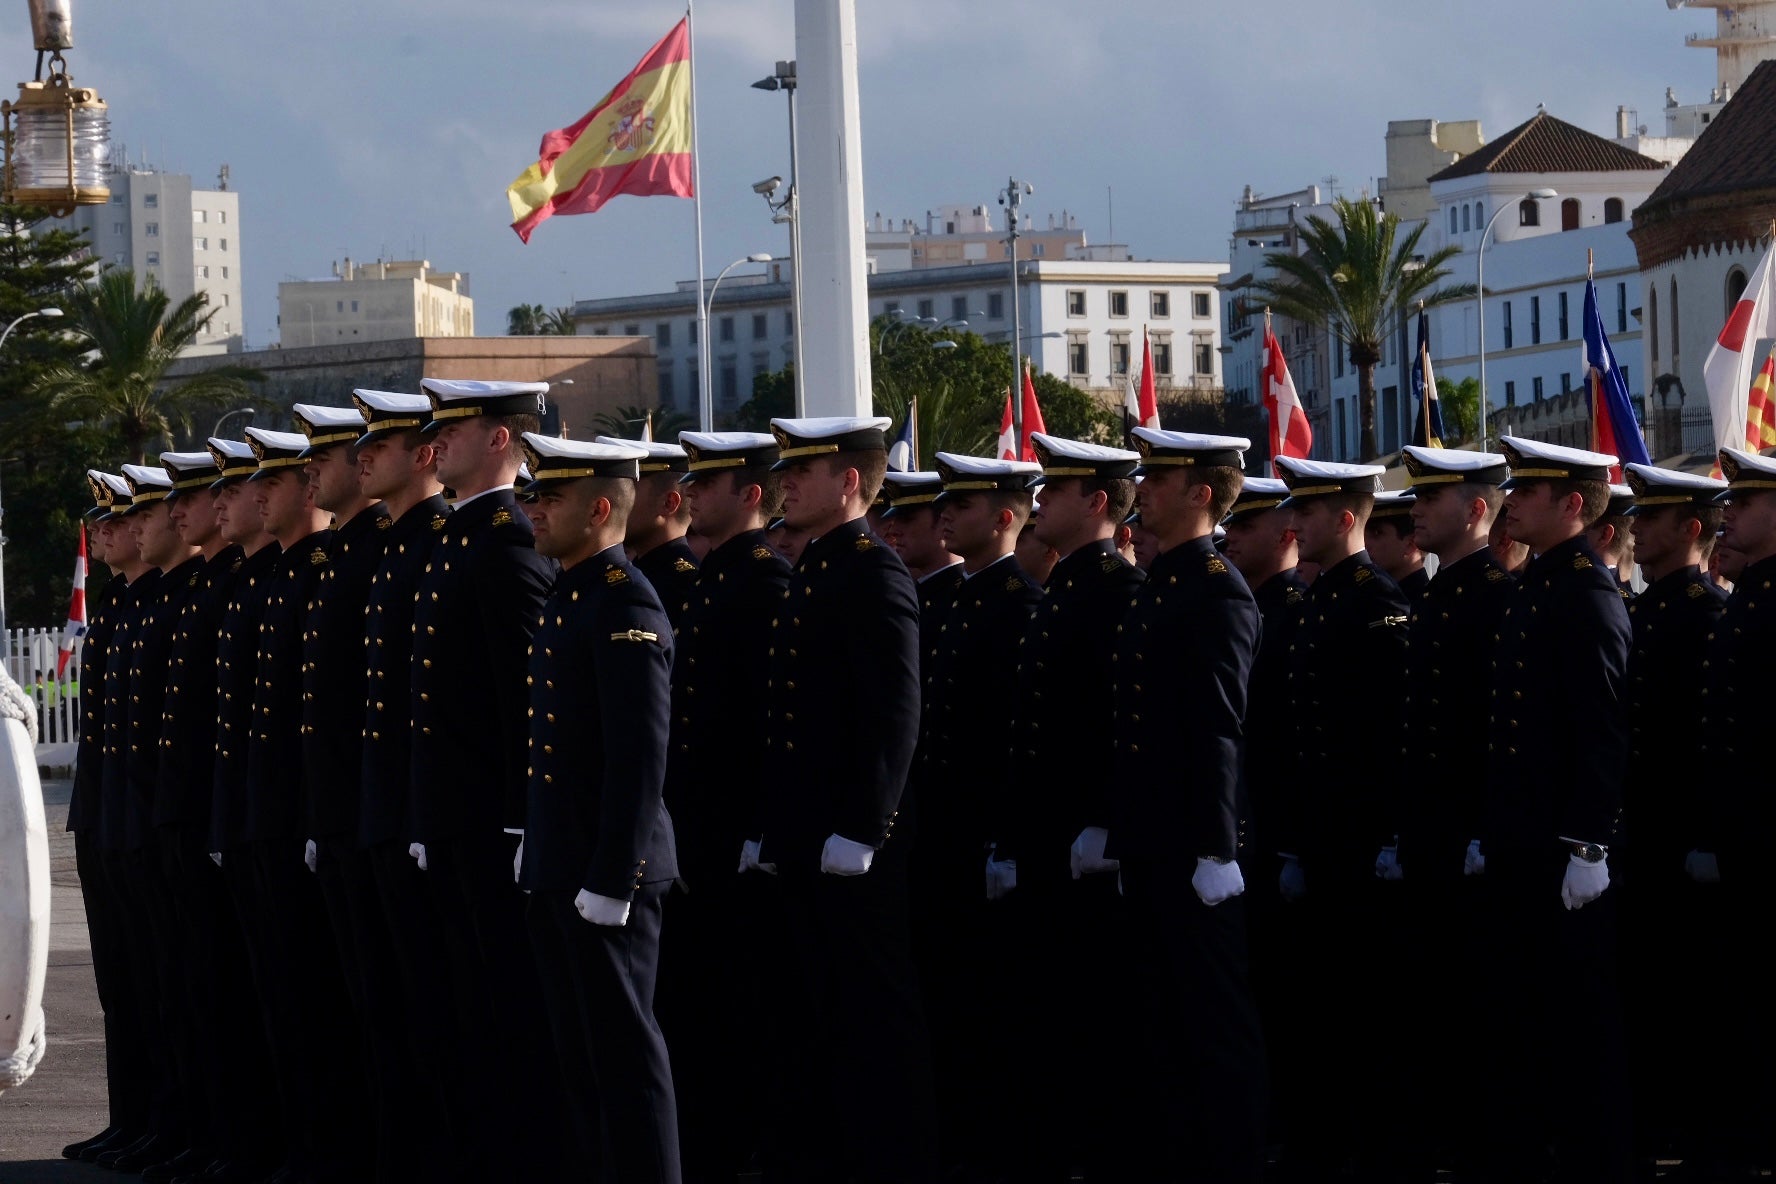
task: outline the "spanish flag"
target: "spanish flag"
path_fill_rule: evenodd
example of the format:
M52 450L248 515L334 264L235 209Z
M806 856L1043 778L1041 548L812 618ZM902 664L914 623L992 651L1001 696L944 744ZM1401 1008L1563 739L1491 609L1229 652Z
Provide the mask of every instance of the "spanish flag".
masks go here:
M527 243L536 226L553 215L594 213L617 194L694 196L690 91L690 46L688 18L680 21L593 109L571 126L544 135L537 160L508 187L514 230Z

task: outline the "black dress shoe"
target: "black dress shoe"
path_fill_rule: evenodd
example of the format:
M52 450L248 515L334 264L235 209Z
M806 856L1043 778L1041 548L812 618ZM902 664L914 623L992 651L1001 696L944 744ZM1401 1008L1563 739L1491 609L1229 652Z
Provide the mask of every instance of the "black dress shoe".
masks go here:
M63 1158L71 1160L78 1160L85 1149L114 1137L118 1132L119 1128L114 1125L108 1127L103 1131L87 1139L72 1143L64 1147L61 1153Z
M131 1131L120 1128L105 1139L90 1144L79 1152L78 1157L82 1162L95 1162L102 1154L123 1149L133 1144L141 1138L141 1131Z
M174 1179L204 1170L215 1159L210 1153L194 1148L187 1148L178 1154L146 1168L142 1172L143 1180L148 1184L169 1184Z
M102 1156L99 1161L100 1166L127 1173L137 1173L148 1167L162 1163L183 1151L184 1147L156 1134L148 1137L118 1154Z

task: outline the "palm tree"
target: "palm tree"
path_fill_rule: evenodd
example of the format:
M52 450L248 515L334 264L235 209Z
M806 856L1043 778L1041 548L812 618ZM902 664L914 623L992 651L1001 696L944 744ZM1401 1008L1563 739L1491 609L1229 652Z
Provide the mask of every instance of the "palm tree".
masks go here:
M696 421L685 413L672 409L637 406L621 406L593 414L589 435L603 435L626 439L639 439L645 424L651 415L653 440L666 443L676 442L681 431L696 429Z
M572 307L562 306L557 308L546 314L538 331L546 335L575 336L577 331L573 318Z
M190 432L194 417L226 406L262 402L248 384L265 380L262 372L238 365L217 365L176 383L165 380L165 372L207 327L216 310L205 312L209 297L200 291L173 306L167 294L150 275L138 286L133 270L112 268L89 285L68 292L63 326L92 351L82 364L57 366L43 374L35 388L59 415L106 428L134 464L142 462L152 446Z
M545 334L548 330L542 327L549 317L542 304L521 304L510 309L508 313L508 336L531 336Z
M1267 253L1265 262L1277 275L1253 286L1281 314L1324 328L1343 341L1359 382L1360 449L1365 461L1378 455L1375 427L1375 371L1388 335L1400 327L1402 314L1421 305L1432 306L1474 296L1473 285L1437 286L1451 272L1443 265L1460 253L1456 246L1445 246L1421 260L1415 255L1426 224L1420 223L1401 236L1399 215L1379 212L1371 201L1340 198L1333 203L1338 225L1312 215L1300 233L1301 253Z

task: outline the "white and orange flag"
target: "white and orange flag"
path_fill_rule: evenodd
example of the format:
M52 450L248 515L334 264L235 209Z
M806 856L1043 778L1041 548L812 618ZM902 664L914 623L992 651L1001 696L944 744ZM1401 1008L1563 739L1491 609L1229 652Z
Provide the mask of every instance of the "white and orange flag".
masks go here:
M687 18L681 21L642 58L632 71L576 123L544 135L537 160L507 188L515 232L527 243L538 224L553 216L593 213L618 194L694 197L690 89L690 36Z

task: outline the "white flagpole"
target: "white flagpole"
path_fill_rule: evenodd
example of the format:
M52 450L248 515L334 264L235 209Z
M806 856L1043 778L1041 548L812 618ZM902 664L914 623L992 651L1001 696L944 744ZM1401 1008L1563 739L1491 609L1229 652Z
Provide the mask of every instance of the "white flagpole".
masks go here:
M701 431L713 431L713 404L709 360L708 311L704 293L705 277L700 171L700 122L697 115L695 73L697 56L695 45L692 3L686 0L687 38L690 44L689 65L689 80L692 121L692 150L698 306L699 418Z

